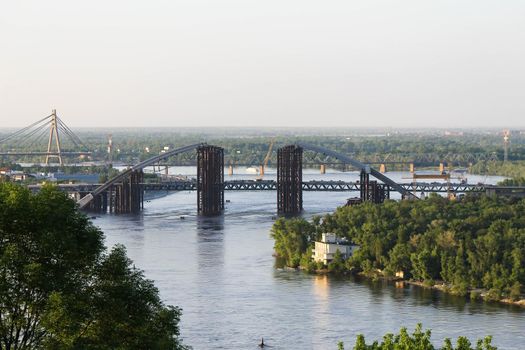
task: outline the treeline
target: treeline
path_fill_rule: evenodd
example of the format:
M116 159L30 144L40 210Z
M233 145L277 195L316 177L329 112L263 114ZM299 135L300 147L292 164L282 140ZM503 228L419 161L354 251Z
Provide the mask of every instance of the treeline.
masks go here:
M503 186L525 186L525 177L517 177L510 179L506 179L498 183L498 185Z
M403 349L434 350L438 349L431 342L431 330L422 331L422 324L418 324L414 332L411 335L406 328L401 328L398 334L387 333L383 337L382 341L374 341L368 345L363 335L358 335L353 350L382 350ZM492 345L492 336L487 336L483 339L476 340L475 348L467 337L459 336L454 346L450 338L445 339L441 350L497 350L497 347ZM344 344L340 341L338 345L338 350L344 350Z
M525 176L525 161L518 161L506 162L500 161L496 162L492 161L482 161L477 163L471 167L470 172L474 174L490 175L494 175L505 176L514 178L523 177Z
M323 146L364 161L380 161L386 159L390 161L408 161L416 159L420 165L436 165L436 162L445 161L465 166L478 161L476 157L461 156L466 154L477 155L482 154L490 158L503 159L502 135L492 134L469 133L462 136L447 136L418 133L394 133L374 136L368 135L358 135L354 132L322 135L323 130L318 131L318 136L311 133L292 132L288 130L268 130L263 133L248 133L242 137L235 136L235 130L211 132L202 132L198 130L162 131L153 129L139 132L131 130L113 131L113 161L135 162L160 153L166 146L171 149L202 142L218 145L225 148L225 157L239 163L257 165L263 161L272 138L279 145L294 143L300 141ZM108 143L107 134L112 132L81 132L77 133L90 149L95 160L108 159L107 148ZM512 136L512 146L509 152L509 160L525 160L525 136L516 134ZM44 150L46 145L31 145L31 149L18 149L16 144L0 144L0 151L17 150ZM179 164L191 164L195 161L185 154L175 158ZM315 154L305 154L305 160L319 160ZM41 161L41 157L24 157L24 161ZM273 152L270 162L275 165L277 153Z
M402 270L404 278L422 282L430 287L442 280L443 289L459 295L467 295L470 291L472 297L478 297L480 292L485 292L484 297L490 300L499 300L503 298L520 299L525 281L525 200L480 196L469 196L459 201L453 201L437 196L431 196L425 200L413 201L388 201L379 205L367 203L356 206L338 208L335 213L308 222L302 219L278 219L272 229L276 254L284 259L287 265L294 267L301 266L311 272L319 268L311 259L311 249L313 241L319 238L321 232L333 232L352 241L360 247L351 258L345 261L337 257L329 264L328 269L335 272L360 272L371 275L378 273L390 277Z

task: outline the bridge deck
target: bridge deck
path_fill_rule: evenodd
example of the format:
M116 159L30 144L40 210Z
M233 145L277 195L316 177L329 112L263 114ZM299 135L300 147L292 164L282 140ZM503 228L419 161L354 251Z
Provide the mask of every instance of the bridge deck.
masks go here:
M480 193L492 188L497 188L499 193L503 191L513 192L518 191L525 192L525 187L498 187L487 185L478 184L442 183L404 183L399 184L407 191L419 193L423 192L427 193L431 192L444 193L450 192L459 193ZM302 183L303 191L345 192L360 191L360 182L332 181L310 181ZM224 191L276 191L277 187L277 182L273 180L264 180L260 181L250 180L233 180L224 182ZM145 191L194 191L198 188L196 181L176 181L172 182L152 183L144 183L143 187ZM92 192L101 186L100 184L60 184L58 187L67 192ZM39 190L42 185L29 185L28 187L33 190Z

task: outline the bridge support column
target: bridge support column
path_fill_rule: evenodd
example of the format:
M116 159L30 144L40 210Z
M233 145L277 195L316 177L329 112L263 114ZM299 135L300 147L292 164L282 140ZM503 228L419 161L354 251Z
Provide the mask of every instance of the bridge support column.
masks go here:
M444 173L447 165L446 162L441 162L439 166L439 171L440 173Z
M320 172L321 174L325 174L326 172L326 166L325 164L321 164L320 167Z
M288 214L295 214L301 212L303 208L302 187L302 160L303 148L293 145L278 148L277 157L277 205L279 213Z
M361 184L360 192L360 196L361 202L365 202L369 201L378 204L383 203L385 199L390 199L390 193L388 185L378 183L377 181L370 181L368 172L362 169L360 176L360 186Z
M143 185L142 185L144 176L142 170L138 171L133 171L128 178L124 180L121 184L115 185L114 206L114 211L116 214L127 213L139 213L143 208Z
M414 163L410 163L409 165L409 169L410 173L414 173L415 171Z
M380 164L380 170L379 168L380 173L386 173L387 171L387 169L386 164Z
M222 214L224 207L224 152L223 148L212 146L202 146L197 149L197 198L198 214L208 216L214 216Z
M368 195L370 183L369 178L369 174L365 170L361 170L360 177L360 197L362 202L368 201Z
M93 200L83 209L89 212L98 213L105 213L107 212L108 204L108 195L107 191L95 196ZM89 194L88 192L81 192L77 195L81 198Z
M228 175L231 176L233 175L233 165L230 164L228 170Z

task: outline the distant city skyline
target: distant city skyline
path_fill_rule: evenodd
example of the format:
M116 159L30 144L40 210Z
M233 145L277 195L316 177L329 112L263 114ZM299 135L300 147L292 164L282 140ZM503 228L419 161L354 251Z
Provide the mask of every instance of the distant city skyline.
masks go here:
M386 0L368 1L271 0L124 1L105 2L98 0L84 3L62 0L32 1L2 3L0 14L0 128L23 127L50 114L53 108L70 127L209 127L228 126L251 127L318 127L467 128L525 128L525 3L515 0L502 2L465 0L460 2L449 0L426 2L418 0L395 2Z

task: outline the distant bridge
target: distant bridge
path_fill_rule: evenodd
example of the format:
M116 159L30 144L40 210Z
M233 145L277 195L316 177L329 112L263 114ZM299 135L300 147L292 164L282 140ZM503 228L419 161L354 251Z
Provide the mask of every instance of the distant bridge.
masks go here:
M402 183L398 184L407 191L421 193L484 193L491 189L506 190L523 190L523 187L505 187L479 184L443 183ZM359 192L361 188L360 182L330 181L315 181L302 182L302 190L308 192ZM231 180L223 182L223 189L226 191L276 191L278 185L276 180ZM169 192L184 191L197 191L197 181L186 180L188 181L176 181L153 183L139 183L144 191L165 191ZM86 193L93 192L102 186L102 184L59 184L58 188L66 192L75 193ZM38 191L43 185L29 185L28 187L34 191Z
M248 181L244 180L224 181L224 150L220 147L199 143L166 152L150 158L131 167L105 183L96 187L78 189L78 207L99 211L113 210L118 213L137 212L143 208L144 191L151 190L184 191L197 191L197 205L199 213L205 215L220 215L224 208L224 191L277 191L277 207L279 213L299 213L303 207L302 191L327 191L331 192L360 191L360 201L371 201L378 204L390 197L390 192L395 191L401 194L401 198L418 199L416 193L436 192L447 193L488 192L495 194L503 193L505 189L496 189L481 185L455 184L437 184L417 183L399 184L370 166L345 155L319 146L302 143L280 147L277 151L277 181ZM310 151L352 166L360 171L360 182L324 181L302 182L303 150ZM156 165L169 158L197 149L197 181L149 184L144 182L143 168ZM509 189L514 194L521 189ZM373 177L380 181L370 181L369 176Z
M89 156L92 154L80 139L57 115L56 110L52 110L51 114L35 122L30 125L0 139L0 147L4 148L9 147L8 151L0 152L0 157L27 156L45 156L45 164L49 166L49 161L52 157L58 160L59 165L64 165L62 157L69 156ZM47 151L28 151L43 145L45 140L47 140ZM78 150L72 150L66 151L63 144L64 136L68 146ZM7 145L12 143L13 148Z
M89 205L95 209L104 211L108 204L116 203L116 212L132 212L139 211L143 206L143 169L157 164L162 161L171 157L191 151L197 150L197 181L196 185L199 212L205 215L219 215L224 207L224 193L225 189L224 174L224 153L222 148L200 143L183 147L160 154L137 164L122 172L115 177L88 193L78 193L82 196L77 201L80 208L85 208ZM359 187L360 195L363 201L371 200L375 202L380 202L389 197L390 190L399 192L403 198L417 198L414 194L373 168L347 156L322 147L301 143L278 148L277 181L275 185L265 182L258 184L239 183L230 184L239 190L246 188L258 188L270 190L270 186L278 192L278 211L284 213L296 213L302 211L302 167L303 149L336 159L345 164L349 164L361 171L361 179ZM318 184L305 190L325 189L337 190L338 186L325 184ZM380 180L382 184L369 180L370 175ZM114 193L108 197L107 191ZM116 185L116 191L111 192Z

